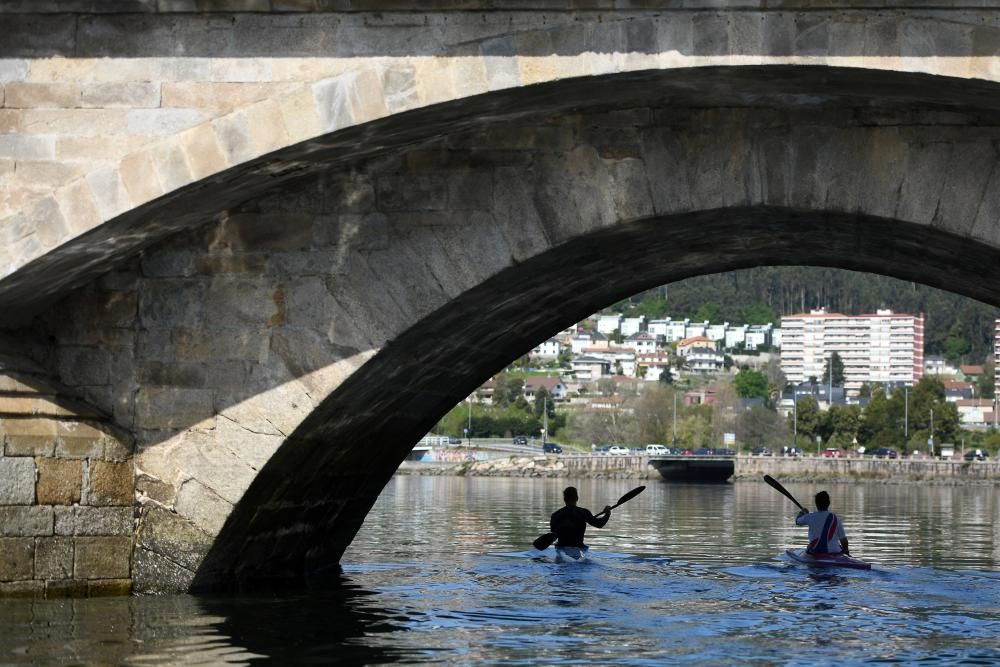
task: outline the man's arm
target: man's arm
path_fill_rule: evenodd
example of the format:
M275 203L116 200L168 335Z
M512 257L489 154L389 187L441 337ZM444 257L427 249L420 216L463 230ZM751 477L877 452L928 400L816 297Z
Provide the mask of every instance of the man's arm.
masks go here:
M603 518L597 518L595 515L591 514L587 517L587 522L594 527L601 528L607 523L610 518L611 510L611 506L605 506L605 507L600 514L604 514Z
M805 519L808 515L808 513L804 511L800 511L795 520L796 525L808 525L808 523Z
M842 553L849 556L850 554L849 552L848 539L845 537L840 539L840 544Z

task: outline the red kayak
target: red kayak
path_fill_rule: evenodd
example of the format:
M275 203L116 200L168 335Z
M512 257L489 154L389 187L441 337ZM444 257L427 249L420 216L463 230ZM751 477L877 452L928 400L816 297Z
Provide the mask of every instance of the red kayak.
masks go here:
M832 553L812 554L807 553L805 549L800 548L786 550L786 555L794 561L805 564L812 567L837 567L866 570L870 570L872 566L870 563L863 561L841 553L831 554Z

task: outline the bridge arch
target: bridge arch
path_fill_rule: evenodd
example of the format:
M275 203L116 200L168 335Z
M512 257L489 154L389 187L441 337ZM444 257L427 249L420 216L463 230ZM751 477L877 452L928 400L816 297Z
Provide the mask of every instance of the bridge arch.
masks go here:
M117 372L87 396L136 433L137 491L144 509L138 527L136 572L151 581L176 544L159 539L159 522L186 527L171 534L198 545L177 565L184 588L300 577L339 558L390 475L418 437L481 381L545 337L602 306L647 287L706 273L767 264L827 265L898 276L998 304L1000 185L994 84L855 69L741 66L665 72L646 71L564 81L480 98L350 130L317 150L318 174L267 180L265 171L244 173L249 192L240 192L237 172L217 190L213 181L159 202L147 221L107 229L108 260L146 246L139 258L43 314L36 328L57 338L56 354L98 341L114 356ZM72 282L41 290L37 277L89 254L68 250L47 264L18 271L6 283L26 314ZM220 220L150 246L165 229L174 231L204 218L190 212L211 204ZM375 148L337 160L337 151L363 139ZM99 261L85 263L88 271L108 268ZM23 295L38 288L37 302Z

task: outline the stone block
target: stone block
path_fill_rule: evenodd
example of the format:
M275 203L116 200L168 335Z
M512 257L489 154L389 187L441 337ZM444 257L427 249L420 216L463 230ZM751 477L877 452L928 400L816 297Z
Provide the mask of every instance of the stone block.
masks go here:
M56 453L57 457L78 459L87 458L103 458L105 449L105 435L101 430L87 423L70 420L59 420L57 424L57 436Z
M3 443L3 452L8 456L24 457L35 456L50 456L54 453L57 439L57 425L54 420L30 418L10 418L0 420L0 437Z
M93 194L90 189L89 181L85 178L81 178L59 189L54 193L65 223L66 231L73 235L81 234L93 228L103 221Z
M9 158L17 161L24 160L55 160L55 136L35 136L20 134L15 134L16 128L7 130L12 133L0 133L0 158ZM5 122L0 116L0 130Z
M245 111L255 152L259 154L267 153L289 145L289 137L284 125L283 117L279 106L275 101L266 100L248 107Z
M19 186L34 189L53 189L64 185L85 172L89 165L85 163L72 163L45 161L18 161L15 176L15 180Z
M214 416L214 392L210 390L203 390L178 387L154 387L140 387L136 400L137 426L142 429L150 430L187 428Z
M132 590L132 579L98 579L87 581L87 591L88 597L129 596Z
M45 585L43 581L31 580L5 583L0 581L0 598L43 598L45 594Z
M229 166L215 133L213 125L207 123L199 125L184 132L178 138L179 144L184 153L192 176L197 179L201 179L218 172Z
M0 537L0 581L6 582L30 579L34 578L34 564L35 546L34 539L30 537Z
M201 281L185 279L161 280L145 287L139 297L139 317L143 326L151 329L160 328L189 328L194 329L201 328L205 312L205 284Z
M172 561L192 574L197 568L214 542L212 536L197 527L189 520L177 514L155 506L148 506L143 509L139 522L136 541L136 561L143 555L156 554L167 556ZM137 563L137 574L140 569Z
M0 506L0 535L14 537L41 536L51 536L53 532L53 517L54 511L52 507L30 506Z
M135 551L135 557L133 577L133 592L137 594L162 593L187 593L194 576L194 570L181 567L171 559L159 553L143 548L137 547Z
M216 535L222 527L232 510L233 505L224 499L212 489L196 480L188 480L178 489L176 504L177 512L203 531L211 535ZM238 471L240 467L233 465L234 472Z
M254 326L261 327L280 324L283 303L280 297L281 292L277 288L258 279L228 278L219 276L209 287L206 294L206 326L211 329Z
M132 515L132 507L57 507L53 508L55 519L55 535L112 536L126 536L132 533L133 520Z
M74 561L74 576L78 579L123 579L130 577L130 569L132 545L132 540L131 536L115 537L80 537L75 540Z
M74 83L42 83L17 82L6 84L5 107L10 108L35 109L46 108L73 108L79 106L80 96L80 90L78 85Z
M38 505L68 505L80 502L82 486L82 463L78 460L68 460L44 457L34 459L38 470L36 492Z
M121 177L119 170L112 167L105 167L90 173L87 177L99 214L103 219L108 220L128 210L130 206L129 196Z
M25 109L22 114L25 134L77 136L113 136L124 132L126 128L126 110L114 109L75 109Z
M128 133L136 135L166 137L174 135L198 124L205 119L205 113L198 109L166 108L156 108L154 109L132 109L127 111L128 117Z
M0 60L0 83L6 83L24 81L27 77L30 70L29 60L19 59L4 58Z
M138 206L162 195L164 190L155 171L151 155L147 150L130 154L122 158L119 164L119 171L130 200L133 206ZM2 144L0 144L0 156L2 156Z
M0 457L0 505L31 505L35 503L35 483L36 475L34 458L25 457Z
M152 156L161 184L166 191L173 191L193 181L183 150L177 142L162 142L152 148Z
M62 580L71 578L73 573L73 555L74 551L73 538L67 537L44 537L35 539L35 558L34 569L36 578L46 580Z
M45 597L49 599L59 599L80 598L88 596L88 586L87 581L72 580L45 581Z
M87 500L90 505L101 506L131 506L134 501L134 467L131 461L117 462L90 461L90 486Z
M102 347L95 348L89 347L63 346L58 349L58 370L60 379L66 384L71 386L90 385L104 385L110 383L111 351Z
M212 125L223 154L229 164L238 164L246 161L255 156L248 118L243 111L237 111L212 121Z
M278 100L287 134L291 143L318 136L322 130L319 114L316 108L316 101L311 89L306 89L284 96Z
M128 82L90 83L83 85L80 97L82 107L113 108L155 108L159 106L161 94L160 83L149 81L126 81Z

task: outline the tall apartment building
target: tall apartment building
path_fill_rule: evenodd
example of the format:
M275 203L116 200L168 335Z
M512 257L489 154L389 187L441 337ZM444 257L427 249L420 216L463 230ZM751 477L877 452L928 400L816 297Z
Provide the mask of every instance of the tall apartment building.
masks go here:
M993 356L995 371L994 370L995 383L994 396L1000 399L1000 373L996 369L1000 367L1000 318L995 320L994 358Z
M856 395L863 383L900 383L912 385L923 376L924 315L896 314L889 310L879 310L874 314L852 316L816 309L807 314L799 314L782 317L781 330L781 365L788 382L806 382L811 376L823 383L827 360L836 351L844 364L845 388L849 394Z

